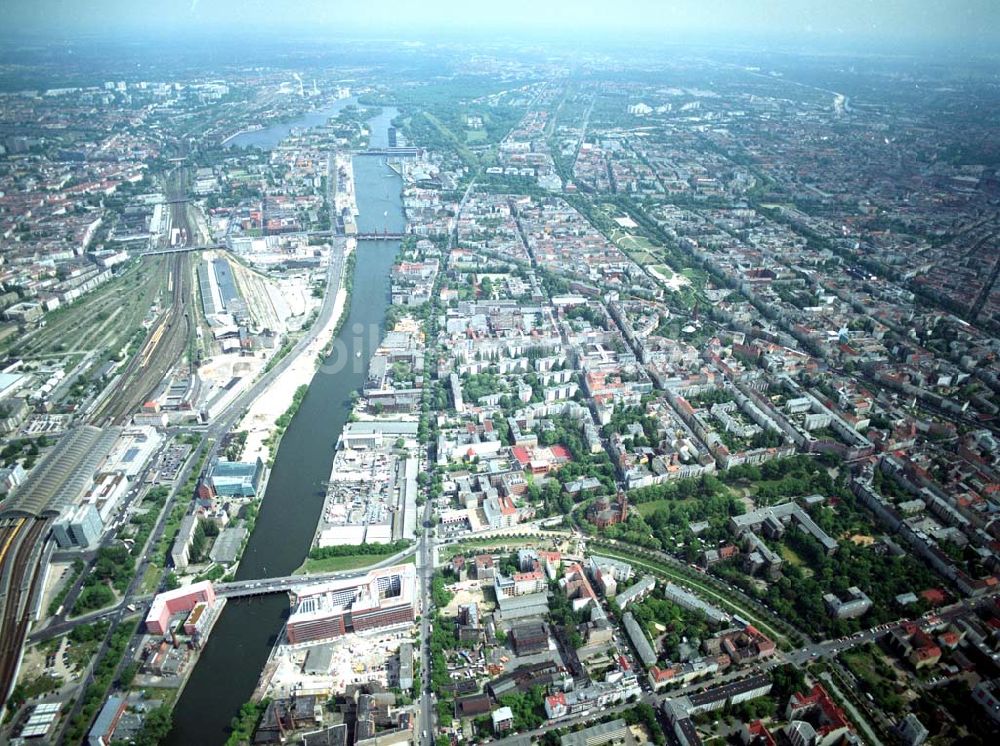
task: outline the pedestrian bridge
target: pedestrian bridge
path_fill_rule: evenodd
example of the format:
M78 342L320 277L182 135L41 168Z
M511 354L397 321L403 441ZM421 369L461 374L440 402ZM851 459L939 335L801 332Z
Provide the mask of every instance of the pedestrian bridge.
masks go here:
M160 249L152 249L140 253L140 256L151 256L166 255L178 253L196 252L200 251L225 249L228 247L224 244L213 243L215 244L188 245L171 247Z

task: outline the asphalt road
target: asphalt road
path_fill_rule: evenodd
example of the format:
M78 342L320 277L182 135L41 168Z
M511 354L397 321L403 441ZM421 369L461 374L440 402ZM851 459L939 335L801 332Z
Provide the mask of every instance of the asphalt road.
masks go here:
M423 735L417 741L427 746L434 743L434 704L431 697L430 686L431 657L430 650L431 582L433 572L434 538L431 534L433 529L428 528L433 514L432 501L428 498L424 505L423 520L423 529L418 544L418 580L420 584L421 612L420 636L421 672L420 727Z

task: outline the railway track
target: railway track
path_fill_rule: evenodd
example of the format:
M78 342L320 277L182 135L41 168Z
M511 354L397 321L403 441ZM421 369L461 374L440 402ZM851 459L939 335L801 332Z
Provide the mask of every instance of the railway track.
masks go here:
M2 582L2 570L4 561L8 552L18 533L24 525L25 519L20 518L0 527L0 582Z
M50 519L31 518L22 520L8 537L12 540L0 567L0 576L3 580L5 592L0 597L2 612L0 619L0 701L6 701L14 684L22 649L31 621L31 600L37 591L42 575L39 571L40 545L50 524Z
M95 408L90 417L91 423L100 425L119 424L127 420L135 410L153 394L171 368L182 357L192 330L189 303L192 296L188 257L184 254L176 254L171 259L169 286L170 290L170 306L151 330L139 351L134 355L119 378L114 390Z
M190 258L186 252L169 255L169 269L167 287L169 306L150 330L138 352L133 356L116 382L113 390L107 391L87 418L90 423L99 426L123 424L154 393L169 372L182 358L193 330L190 305L193 295L191 283ZM186 202L179 201L184 195L185 173L177 172L169 179L171 230L180 229L183 236L182 245L189 245L196 241Z

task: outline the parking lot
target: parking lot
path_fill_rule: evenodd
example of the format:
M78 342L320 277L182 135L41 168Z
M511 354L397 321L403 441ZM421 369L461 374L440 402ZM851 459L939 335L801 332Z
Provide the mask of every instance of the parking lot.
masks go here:
M191 450L191 446L185 443L175 443L168 446L162 454L153 470L154 481L158 483L170 483L175 481Z

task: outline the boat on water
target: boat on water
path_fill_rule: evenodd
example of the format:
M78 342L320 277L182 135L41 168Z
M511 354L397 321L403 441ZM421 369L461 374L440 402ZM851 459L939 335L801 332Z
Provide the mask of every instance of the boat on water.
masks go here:
M361 357L361 353L360 351L356 351L356 357L359 358Z

